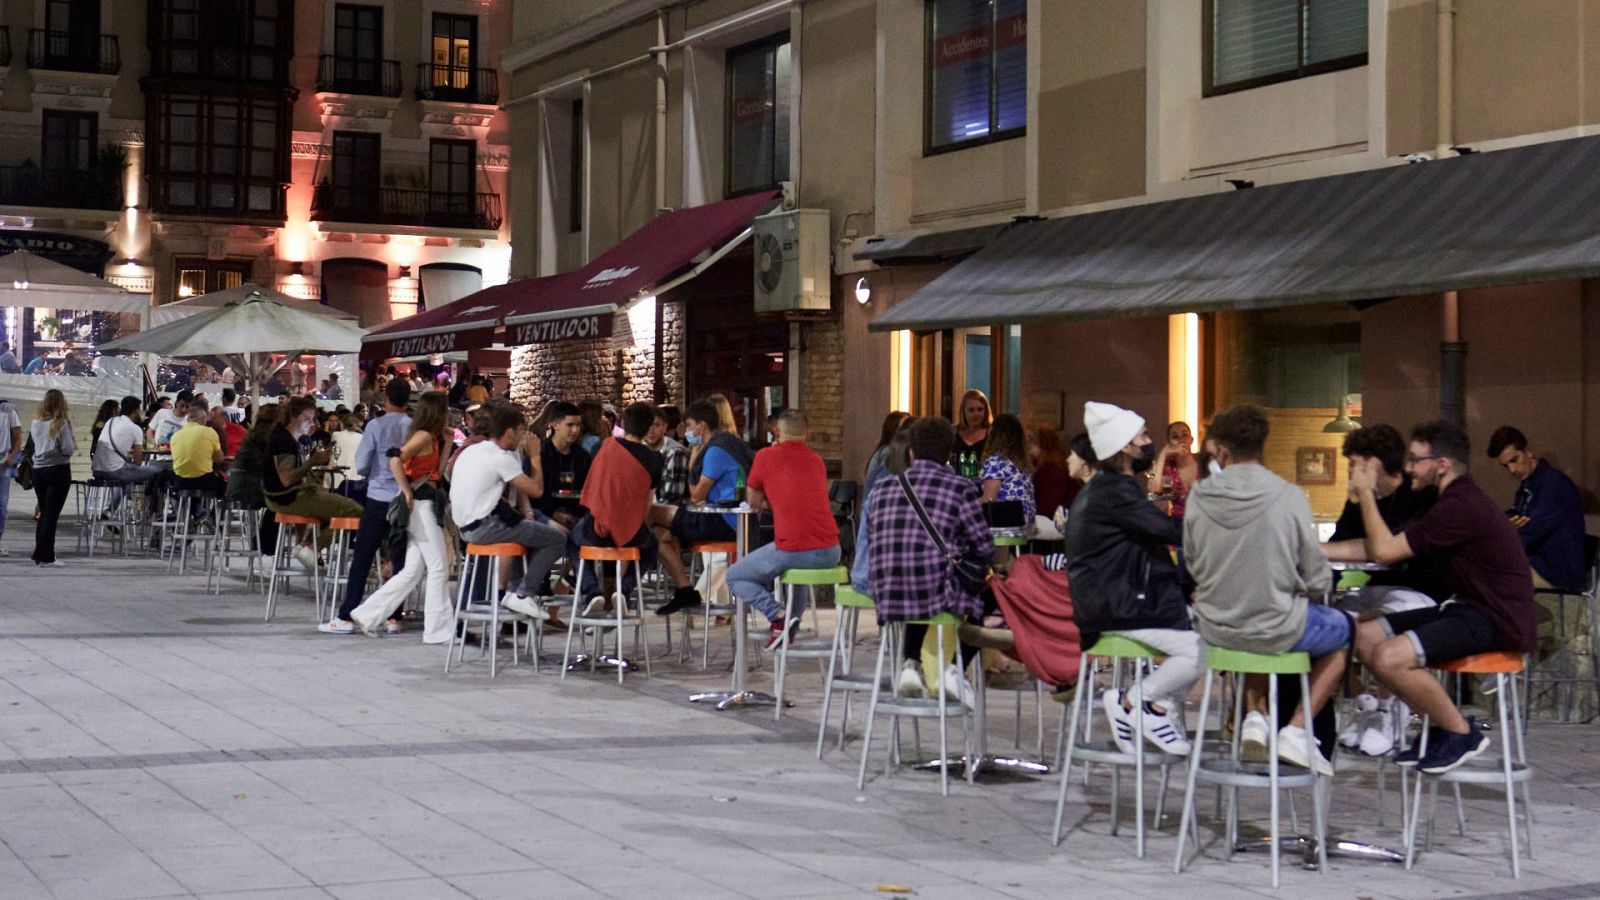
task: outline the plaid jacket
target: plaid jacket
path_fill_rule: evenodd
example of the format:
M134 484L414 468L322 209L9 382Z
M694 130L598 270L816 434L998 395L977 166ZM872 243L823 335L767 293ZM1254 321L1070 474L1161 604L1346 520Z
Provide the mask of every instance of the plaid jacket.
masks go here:
M981 616L982 604L978 594L964 592L949 563L926 532L896 477L884 477L874 486L868 500L866 517L870 550L868 582L880 621L923 619L946 611L975 620ZM928 461L914 461L906 476L952 555L971 553L991 557L995 547L982 513L979 486L944 466Z

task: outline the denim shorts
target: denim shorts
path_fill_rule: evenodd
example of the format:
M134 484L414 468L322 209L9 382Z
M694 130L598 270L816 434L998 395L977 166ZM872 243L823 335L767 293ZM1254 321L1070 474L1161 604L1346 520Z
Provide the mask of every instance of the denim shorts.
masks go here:
M1349 615L1331 607L1311 602L1308 606L1305 629L1298 642L1291 648L1290 652L1304 652L1314 659L1345 649L1350 645L1352 638L1352 621Z

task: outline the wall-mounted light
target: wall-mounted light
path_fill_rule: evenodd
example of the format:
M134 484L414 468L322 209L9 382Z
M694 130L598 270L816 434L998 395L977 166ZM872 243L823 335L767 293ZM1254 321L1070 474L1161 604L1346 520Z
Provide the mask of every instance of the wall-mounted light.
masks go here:
M195 290L190 284L180 284L177 293L180 298L189 298L195 296Z
M128 257L122 260L121 265L128 268L136 268L140 266L140 263L138 259L134 257Z
M26 280L14 280L12 285L14 289L23 290L30 288L30 283Z
M399 268L399 273L398 277L401 279L407 279L411 278L412 267L409 265L401 265Z
M866 277L861 277L856 283L854 290L854 296L859 305L865 305L870 302L872 295L871 285L869 281Z
M293 277L304 277L305 273L305 263L302 261L293 261L290 265L290 275Z

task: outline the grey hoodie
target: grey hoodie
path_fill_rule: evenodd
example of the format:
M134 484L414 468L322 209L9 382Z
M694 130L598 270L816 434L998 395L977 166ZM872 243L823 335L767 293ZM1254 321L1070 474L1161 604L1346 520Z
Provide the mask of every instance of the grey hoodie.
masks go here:
M1260 464L1235 464L1197 484L1188 497L1184 527L1184 547L1187 566L1197 585L1194 604L1198 629L1208 644L1256 653L1281 653L1296 645L1305 628L1308 595L1326 595L1332 582L1329 564L1320 545L1306 495Z

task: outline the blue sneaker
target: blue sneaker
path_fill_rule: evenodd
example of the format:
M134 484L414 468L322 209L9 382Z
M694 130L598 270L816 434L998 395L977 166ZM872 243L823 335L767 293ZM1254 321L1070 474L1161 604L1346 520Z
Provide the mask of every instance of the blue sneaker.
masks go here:
M1407 768L1417 766L1421 754L1422 740L1421 735L1406 749L1397 753L1392 761L1398 766ZM1443 740L1446 733L1436 726L1430 726L1427 730L1427 743L1431 755L1434 747Z
M1475 718L1468 718L1469 731L1466 735L1444 732L1436 745L1431 743L1427 755L1417 763L1419 770L1425 774L1438 775L1451 771L1488 750L1492 740L1478 728Z

